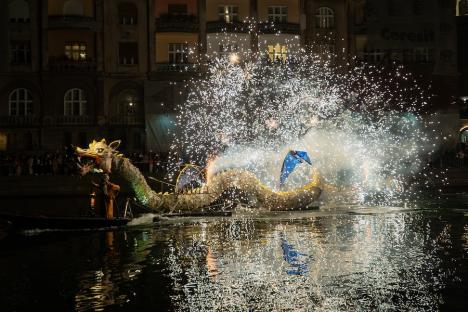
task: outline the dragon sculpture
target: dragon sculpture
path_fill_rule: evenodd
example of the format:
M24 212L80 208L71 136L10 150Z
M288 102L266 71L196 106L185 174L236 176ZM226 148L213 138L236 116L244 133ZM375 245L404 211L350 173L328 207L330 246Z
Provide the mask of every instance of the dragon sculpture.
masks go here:
M94 170L106 173L115 173L127 181L133 190L136 198L140 203L157 212L190 211L199 211L213 204L225 201L227 193L237 190L243 196L237 196L248 200L249 205L269 210L300 210L310 205L321 195L318 174L314 175L308 184L298 189L282 192L276 192L261 183L259 179L252 173L244 169L231 169L208 175L205 183L196 190L188 194L180 193L158 193L151 189L142 173L131 163L129 159L118 153L117 149L120 144L120 139L107 144L104 138L100 141L92 141L87 149L76 147L76 153L81 160L87 159L87 163L79 164L80 172L83 175Z

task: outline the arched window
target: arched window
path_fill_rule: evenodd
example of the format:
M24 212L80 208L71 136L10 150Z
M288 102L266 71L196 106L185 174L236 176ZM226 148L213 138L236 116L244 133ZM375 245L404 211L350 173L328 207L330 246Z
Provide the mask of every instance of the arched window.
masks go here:
M25 0L13 0L9 5L9 14L10 22L29 22L30 18L28 1L27 3Z
M33 99L31 93L28 89L23 88L19 88L12 91L9 96L9 116L24 116L33 114Z
M118 96L118 112L120 115L129 116L136 115L142 110L140 97L137 91L133 89L127 89L120 92Z
M64 3L63 10L63 15L68 16L80 16L84 15L84 10L82 0L69 0Z
M334 26L334 12L331 8L325 7L321 7L317 9L316 14L316 27L319 28L333 28Z
M468 15L468 0L459 0L458 5L457 12L458 10L458 16Z
M85 115L86 111L86 105L87 101L85 97L83 89L74 88L66 91L64 98L64 115L69 116L80 116Z
M124 2L119 5L119 23L123 25L135 25L137 24L137 20L138 12L136 5L132 3Z
M468 144L468 127L465 127L465 128L461 130L460 135L460 142L463 143Z

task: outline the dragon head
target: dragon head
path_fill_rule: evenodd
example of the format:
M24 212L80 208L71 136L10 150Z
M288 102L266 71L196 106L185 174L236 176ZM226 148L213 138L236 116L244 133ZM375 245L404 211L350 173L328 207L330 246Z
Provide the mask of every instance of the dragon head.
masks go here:
M112 159L117 152L116 150L122 141L117 140L107 144L105 138L100 141L93 140L89 145L88 149L83 149L77 146L75 150L78 157L79 161L78 165L81 175L85 175L87 173L91 171L96 171L108 173L111 173L112 169Z

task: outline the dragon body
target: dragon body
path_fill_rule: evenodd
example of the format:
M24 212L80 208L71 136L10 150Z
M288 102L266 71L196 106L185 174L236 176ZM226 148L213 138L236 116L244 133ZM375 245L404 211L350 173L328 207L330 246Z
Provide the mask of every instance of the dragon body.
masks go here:
M264 184L252 173L244 169L230 169L210 175L205 183L198 188L189 193L158 193L151 188L140 170L131 163L129 159L117 153L116 149L121 141L113 141L108 146L104 140L91 142L88 149L76 148L77 155L81 158L85 157L92 160L85 165L80 165L81 173L85 174L94 169L107 173L113 173L119 175L130 184L135 194L136 199L142 204L157 212L190 211L200 211L213 204L228 201L242 200L252 206L272 210L295 210L304 208L310 205L319 197L321 192L318 175L314 175L309 183L303 187L285 192L274 191ZM235 196L227 196L228 193L232 195L234 190Z

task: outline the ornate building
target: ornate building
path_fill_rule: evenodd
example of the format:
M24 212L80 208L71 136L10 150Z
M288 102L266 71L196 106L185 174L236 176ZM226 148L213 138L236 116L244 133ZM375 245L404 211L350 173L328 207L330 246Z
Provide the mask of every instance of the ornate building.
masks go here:
M312 54L330 50L338 55L337 61L347 62L353 59L347 56L355 54L359 59L383 65L393 62L401 62L416 73L434 81L436 86L444 91L436 106L444 110L450 109L453 81L457 74L455 15L466 11L465 0L430 1L370 0L6 0L0 2L0 135L0 150L25 150L54 149L67 144L83 145L94 137L122 138L125 150L168 150L175 113L174 108L184 100L187 90L187 80L203 71L197 64L206 57L235 53L240 59L255 51L273 60L288 58L288 53L304 45Z

